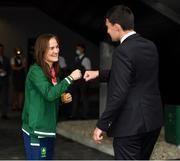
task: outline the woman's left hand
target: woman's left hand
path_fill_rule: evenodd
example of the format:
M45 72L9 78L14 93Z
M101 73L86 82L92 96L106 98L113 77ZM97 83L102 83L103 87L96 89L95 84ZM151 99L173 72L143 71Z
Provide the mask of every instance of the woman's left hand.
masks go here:
M61 102L64 103L68 103L72 101L72 97L70 93L63 93L61 96Z

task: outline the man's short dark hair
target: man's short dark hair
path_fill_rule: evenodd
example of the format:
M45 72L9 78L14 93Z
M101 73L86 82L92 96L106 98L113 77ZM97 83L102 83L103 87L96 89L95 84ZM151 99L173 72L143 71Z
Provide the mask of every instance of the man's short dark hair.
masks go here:
M122 29L125 30L129 30L134 29L134 16L131 10L131 9L126 6L122 5L116 5L109 9L106 15L106 17L109 21L109 22L113 24L117 23L117 24L121 25Z

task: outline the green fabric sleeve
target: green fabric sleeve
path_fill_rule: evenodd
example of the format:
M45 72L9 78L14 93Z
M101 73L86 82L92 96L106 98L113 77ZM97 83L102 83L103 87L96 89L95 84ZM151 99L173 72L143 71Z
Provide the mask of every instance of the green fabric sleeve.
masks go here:
M70 85L73 81L69 76L63 79L62 81L58 82L58 84L54 86L48 79L45 75L42 70L39 66L34 66L31 70L29 74L29 79L32 83L38 90L46 100L50 101L54 101L55 99L60 98L61 94L67 90Z

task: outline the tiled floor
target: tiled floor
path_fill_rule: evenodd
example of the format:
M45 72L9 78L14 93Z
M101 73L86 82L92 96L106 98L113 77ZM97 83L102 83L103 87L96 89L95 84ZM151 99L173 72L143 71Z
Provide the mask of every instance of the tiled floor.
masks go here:
M63 133L63 135L67 137L66 139L58 134L56 141L55 154L55 159L60 160L109 160L113 159L113 153L111 140L106 137L102 145L96 145L92 140L92 132L95 126L96 120L85 120L81 121L63 121L59 122L57 129L58 133ZM25 159L23 144L21 133L21 120L20 113L12 113L10 116L10 120L0 120L0 160ZM151 159L159 160L163 160L180 159L180 150L177 146L167 143L164 139L164 131L162 130L158 141L156 145L153 153ZM75 142L67 138L71 138L72 139L76 140ZM76 142L82 143L80 144Z
M80 121L67 121L59 122L57 130L58 132L59 133L67 137L77 141L81 143L99 150L107 153L113 155L112 142L112 140L108 138L104 135L104 139L105 138L102 144L103 145L98 145L93 142L92 139L92 132L95 126L96 122L96 120L82 120ZM151 159L156 160L163 160L180 159L180 148L172 144L167 143L164 138L164 129L162 129L161 133L157 142L154 149Z
M19 114L15 113L14 113L10 115L10 120L1 120L0 118L0 160L18 160L25 159L22 136L21 135L21 119ZM83 145L58 135L57 136L55 150L55 155L54 159L59 160L109 160L113 159L113 157L104 153L100 152L96 150Z

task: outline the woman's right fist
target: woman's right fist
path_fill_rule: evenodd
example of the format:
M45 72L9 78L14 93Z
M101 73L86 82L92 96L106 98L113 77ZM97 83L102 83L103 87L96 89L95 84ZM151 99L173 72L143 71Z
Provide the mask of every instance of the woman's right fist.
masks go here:
M70 75L73 79L73 80L77 80L81 78L82 76L81 71L78 69L74 70Z

